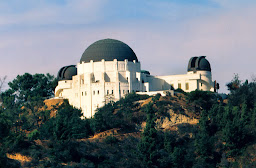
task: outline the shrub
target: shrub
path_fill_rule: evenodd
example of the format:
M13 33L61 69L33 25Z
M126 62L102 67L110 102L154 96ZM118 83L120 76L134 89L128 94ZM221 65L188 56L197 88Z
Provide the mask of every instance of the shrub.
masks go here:
M36 129L34 130L27 135L28 140L30 140L30 141L38 139L40 134L39 135L39 131Z

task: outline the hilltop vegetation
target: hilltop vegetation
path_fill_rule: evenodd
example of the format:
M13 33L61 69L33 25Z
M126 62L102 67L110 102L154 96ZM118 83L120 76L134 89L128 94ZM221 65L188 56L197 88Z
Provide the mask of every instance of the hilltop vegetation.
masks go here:
M73 107L66 101L47 108L44 99L53 97L53 90L56 85L56 81L51 75L35 74L37 75L24 74L8 84L10 88L1 94L2 105L0 109L0 167L130 167L216 167L255 167L256 149L255 139L256 135L256 83L246 81L242 84L237 75L227 86L230 91L228 99L224 101L217 94L197 90L190 93L180 93L176 92L175 96L168 96L164 97L157 95L152 97L131 93L117 102L112 102L99 109L93 119L81 119L82 114L80 110Z

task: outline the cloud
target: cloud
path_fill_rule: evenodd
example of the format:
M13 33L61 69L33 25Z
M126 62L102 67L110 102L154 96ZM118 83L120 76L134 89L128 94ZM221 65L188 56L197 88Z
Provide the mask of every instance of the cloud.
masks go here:
M142 69L148 70L154 75L164 75L186 73L187 64L191 56L195 56L206 55L212 66L213 79L221 83L221 92L227 92L225 84L232 79L233 73L238 73L242 79L250 78L256 70L254 63L256 59L254 55L256 40L256 35L255 31L256 25L254 21L256 16L254 3L239 6L238 1L229 8L230 1L225 1L212 0L213 5L209 5L200 3L192 4L170 3L167 1L143 1L138 2L137 6L131 4L136 2L132 0L128 2L112 1L103 0L85 1L80 0L74 1L68 0L60 4L47 3L41 0L38 4L27 1L29 5L25 10L19 10L13 13L7 6L0 2L0 10L6 7L6 13L0 15L0 23L7 28L3 31L0 30L0 49L1 55L0 68L0 77L7 75L10 81L19 74L26 72L33 73L50 73L56 75L59 69L63 66L78 63L83 52L89 45L98 40L106 38L111 38L118 39L128 44L135 52L141 62ZM1 17L6 19L1 21Z
M21 4L18 0L12 3L0 3L0 10L5 11L5 13L1 12L0 21L0 25L4 26L13 25L38 25L61 24L81 24L81 23L85 24L92 23L99 20L104 18L104 14L101 10L103 9L105 4L108 0L85 0L87 1L81 0L69 0L62 4L58 4L50 3L46 1L39 1L36 3L30 0L28 1L21 1L25 4ZM16 5L20 5L20 8L15 7ZM25 7L24 11L19 9ZM14 12L17 10L18 12Z

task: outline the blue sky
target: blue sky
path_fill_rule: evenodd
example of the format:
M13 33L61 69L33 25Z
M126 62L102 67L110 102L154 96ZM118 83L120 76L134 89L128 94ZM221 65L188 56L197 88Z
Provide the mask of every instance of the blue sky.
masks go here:
M35 0L0 0L0 77L7 75L9 81L25 72L33 73L50 73L55 75L62 66L78 63L83 52L89 45L98 40L106 38L112 38L120 40L128 44L135 52L141 64L143 69L149 70L153 75L162 75L186 73L187 64L191 56L206 55L212 66L213 79L219 81L221 88L220 92L227 92L225 84L231 80L235 73L238 73L242 80L249 79L255 75L256 69L255 65L256 59L255 53L256 43L256 0L250 0L137 0Z

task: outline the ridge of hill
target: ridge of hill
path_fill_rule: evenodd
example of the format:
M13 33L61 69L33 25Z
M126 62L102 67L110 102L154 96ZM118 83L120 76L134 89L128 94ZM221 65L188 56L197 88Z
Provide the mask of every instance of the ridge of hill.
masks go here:
M224 148L227 142L223 140L223 130L218 130L214 118L218 118L225 109L222 100L218 99L211 93L198 91L197 95L181 93L177 93L173 96L162 96L158 95L150 97L143 95L130 94L126 97L117 102L107 104L103 107L98 109L94 118L81 120L79 117L80 111L66 104L67 102L61 99L51 99L44 101L45 109L50 111L50 118L41 123L41 127L37 129L41 135L33 134L35 130L26 131L28 139L21 143L25 147L7 154L7 158L20 162L22 167L33 167L37 166L46 167L80 167L143 167L142 156L143 147L149 139L157 151L156 160L158 167L167 167L176 165L182 165L185 167L191 167L198 164L200 167L202 155L201 151L207 150L207 160L204 164L211 164L221 168L226 164L240 164L255 165L255 146L253 142L243 148L245 154L241 155L233 155L229 154L232 148ZM150 114L153 122L153 126L149 126L150 120ZM216 105L211 112L212 104ZM151 112L147 113L150 106ZM208 116L204 116L208 110ZM145 133L148 129L149 134ZM46 131L40 132L45 129Z

